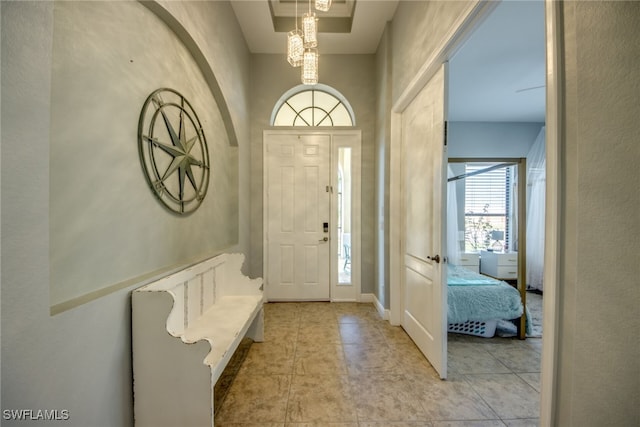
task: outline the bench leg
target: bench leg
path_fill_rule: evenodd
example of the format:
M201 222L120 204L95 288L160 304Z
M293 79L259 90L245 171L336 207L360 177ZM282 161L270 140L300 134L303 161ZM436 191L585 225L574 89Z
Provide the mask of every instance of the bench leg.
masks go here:
M246 336L250 338L255 342L264 342L264 312L261 308L253 321L247 332Z

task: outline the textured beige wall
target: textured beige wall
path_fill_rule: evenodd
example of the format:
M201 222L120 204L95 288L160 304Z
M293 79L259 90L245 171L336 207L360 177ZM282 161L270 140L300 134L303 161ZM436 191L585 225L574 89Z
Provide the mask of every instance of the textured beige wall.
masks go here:
M49 221L50 193L50 130L52 110L58 108L51 100L54 20L55 2L1 2L2 106L1 200L2 336L2 409L69 409L70 419L63 425L80 426L120 427L133 425L131 377L130 287L54 316L50 316L50 274L49 267L51 226ZM171 2L184 27L203 38L197 42L209 41L205 55L210 64L221 64L234 70L221 84L222 93L248 93L249 53L242 39L230 38L240 30L228 2ZM241 170L248 170L248 108L235 105L232 113L239 138L239 160ZM248 222L248 196L241 194L238 214L241 229ZM165 52L162 45L153 45L159 61ZM138 120L135 116L131 121L121 125L136 129ZM26 424L2 420L2 426ZM102 108L106 100L96 99L96 108ZM142 76L127 84L141 84ZM133 3L123 6L122 13L129 7L140 6ZM101 166L102 159L96 159L94 165ZM248 236L248 230L241 230L239 234ZM245 250L240 244L232 249ZM130 250L125 244L120 250ZM128 31L119 26L117 31Z
M374 140L375 126L375 68L374 55L320 55L319 82L332 87L344 95L353 108L356 118L356 128L362 129L362 189L361 204L362 256L362 293L373 293L374 275L374 230L375 210L374 206L375 190ZM269 127L269 122L274 105L286 91L300 84L300 69L291 67L282 55L254 55L252 66L252 107L251 121L252 125L251 192L252 196L251 213L252 222L251 235L251 247L252 275L262 276L263 268L263 163L262 131Z
M250 69L251 55L248 49L232 8L227 1L192 1L180 2L170 0L161 2L162 6L189 31L189 36L203 53L214 75L227 106L239 149L239 173L237 209L233 206L239 222L238 251L245 253L249 257L251 219L249 214L251 201L250 190L251 168L250 159L251 153L250 146L251 130L249 125L250 115L250 105L254 100L250 92ZM249 266L245 264L243 273L248 274Z
M58 2L54 9L52 93L50 176L50 208L51 302L54 306L141 275L210 256L236 244L238 240L238 148L232 146L217 103L204 78L202 71L187 48L164 22L138 2ZM186 97L199 117L207 142L211 167L207 196L196 211L187 216L178 216L166 211L149 189L141 169L137 144L137 123L143 103L151 92L162 87L175 89Z
M391 32L390 24L387 24L376 53L376 136L375 140L376 188L376 198L375 202L376 220L376 260L375 264L376 268L374 293L382 306L388 309L389 305L389 259L389 202L390 128L391 93L391 75L392 59L390 42Z
M640 69L638 20L640 16L640 2L567 2L564 7L565 53L566 138L562 168L565 213L559 238L562 243L563 270L559 285L559 339L557 415L556 426L624 426L640 424L640 347L638 343L640 290L638 285L640 242L640 170L639 117Z
M458 17L476 2L464 1L400 1L392 22L392 91L392 102L396 101L435 50L446 41L446 37Z

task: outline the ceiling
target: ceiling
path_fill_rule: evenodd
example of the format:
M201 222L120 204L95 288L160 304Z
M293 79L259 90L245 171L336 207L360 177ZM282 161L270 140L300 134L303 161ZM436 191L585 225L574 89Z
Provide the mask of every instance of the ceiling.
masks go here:
M509 0L501 2L450 60L449 75L449 121L502 121L543 122L545 115L545 70L544 1ZM317 12L319 23L318 45L320 54L375 54L387 21L391 21L399 2L408 0L334 0L330 12ZM294 29L295 0L231 0L231 4L238 20L251 53L282 54L285 61L286 32ZM297 5L299 17L309 9L308 3L301 0Z
M449 74L449 121L490 121L545 122L545 34L544 1L517 1L509 0L500 3L450 61Z
M375 53L387 21L391 21L399 0L334 0L330 12L316 12L319 19L318 49L320 54L371 54ZM286 48L286 32L295 29L295 23L291 17L295 16L295 0L231 0L231 5L237 17L251 53L279 53L284 55ZM351 21L350 32L325 32L332 29L328 20L338 20ZM298 3L298 17L309 10L309 3L301 0ZM289 27L280 27L280 23L288 17ZM278 26L279 32L273 28ZM346 31L342 29L333 31Z

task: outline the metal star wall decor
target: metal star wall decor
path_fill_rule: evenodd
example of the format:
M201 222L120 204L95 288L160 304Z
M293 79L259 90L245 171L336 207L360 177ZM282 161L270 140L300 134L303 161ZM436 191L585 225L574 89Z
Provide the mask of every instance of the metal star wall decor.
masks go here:
M210 174L209 153L203 129L196 113L185 97L173 89L161 88L151 93L143 105L138 126L138 144L140 160L147 182L155 195L169 211L182 215L190 214L198 208L206 196Z

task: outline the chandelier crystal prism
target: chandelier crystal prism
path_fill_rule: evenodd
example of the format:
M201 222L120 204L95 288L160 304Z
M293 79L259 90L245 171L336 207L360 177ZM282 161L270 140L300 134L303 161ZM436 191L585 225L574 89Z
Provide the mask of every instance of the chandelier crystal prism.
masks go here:
M288 33L287 54L288 61L292 67L298 67L302 65L304 49L303 35L302 31L296 28Z
M303 15L302 21L302 25L304 40L304 48L312 48L317 47L317 24L318 20L314 12L308 12Z
M315 9L319 11L325 12L329 11L330 8L332 3L332 0L315 0Z
M301 78L302 83L306 85L313 85L318 83L319 67L319 57L317 49L313 48L306 48L303 55L303 60Z
M304 46L303 35L302 31L298 29L297 22L298 13L297 4L297 0L296 0L295 5L295 14L294 18L295 24L295 29L289 32L287 36L287 58L290 65L294 67L298 67L302 65L303 56L304 50Z

